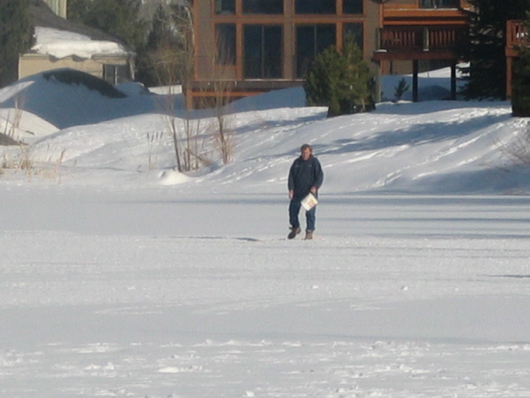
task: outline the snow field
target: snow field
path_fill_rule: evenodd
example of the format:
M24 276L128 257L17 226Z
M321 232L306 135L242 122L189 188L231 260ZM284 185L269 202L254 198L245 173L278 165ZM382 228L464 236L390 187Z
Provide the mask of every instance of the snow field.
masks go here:
M527 362L530 358L527 283L530 251L524 243L528 236L527 199L523 197L438 197L345 195L322 202L319 212L320 233L314 241L288 241L273 231L285 228L285 219L260 215L286 212L286 200L280 196L220 195L205 198L168 193L159 201L160 192L82 189L59 187L13 190L0 200L12 204L12 211L0 217L1 224L10 226L0 238L2 293L0 305L1 335L0 373L4 380L0 391L7 396L26 397L114 396L119 397L293 397L523 397L529 390ZM19 215L40 191L30 226ZM58 217L70 204L82 217L76 223L73 216ZM220 214L212 224L209 208ZM343 218L348 208L354 220Z
M137 87L122 88L131 96L120 100L106 98L82 86L69 86L35 76L0 90L0 128L9 130L18 97L25 100L17 135L28 143L28 157L35 167L28 171L2 167L0 184L0 398L134 397L141 398L303 397L334 398L442 398L530 397L529 247L530 228L529 165L514 160L513 151L527 152L528 119L511 117L509 103L440 101L381 103L375 112L326 120L324 108L305 108L301 89L275 92L233 103L227 118L234 145L233 162L223 166L215 149L213 112L194 112L191 117L198 130L197 142L210 158L208 167L185 175L174 170L175 159L159 101L169 101L176 106L175 121L181 129L185 120L181 96L148 95ZM304 142L312 144L324 167L325 181L318 200L316 239L288 241L286 172ZM447 92L447 73L431 73L420 80L424 93ZM1 158L16 161L20 147L2 149Z

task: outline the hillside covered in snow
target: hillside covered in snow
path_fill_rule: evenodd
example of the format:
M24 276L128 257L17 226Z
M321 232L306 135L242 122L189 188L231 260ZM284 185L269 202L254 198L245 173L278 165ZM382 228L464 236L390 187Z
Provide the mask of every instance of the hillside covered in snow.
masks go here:
M57 167L58 158L62 183L97 183L98 179L123 181L123 174L131 184L184 183L186 190L229 187L233 190L274 192L284 190L286 169L303 142L312 144L326 171L326 190L336 192L496 193L527 192L529 185L527 161L528 128L526 119L512 117L510 104L506 102L469 102L434 99L413 103L404 101L379 103L375 112L326 119L325 109L304 107L304 95L301 89L284 90L242 100L230 105L225 120L230 135L231 159L229 164L221 165L215 136L218 129L214 111L184 111L181 94L169 95L151 93L139 86L100 87L61 81L54 74L47 73L30 77L0 91L0 125L3 131L12 131L11 124L16 118L18 129L10 134L29 144L28 155L36 167ZM176 165L171 126L173 120L180 141L185 141L185 124L190 122L195 148L202 161L200 169L177 177L172 171ZM419 82L424 94L444 92L444 70L423 77ZM388 77L385 93L391 93L397 78ZM11 149L6 157L16 157L16 150ZM172 109L172 116L167 117L167 109ZM84 176L81 181L75 177L79 173ZM3 179L18 178L12 175Z

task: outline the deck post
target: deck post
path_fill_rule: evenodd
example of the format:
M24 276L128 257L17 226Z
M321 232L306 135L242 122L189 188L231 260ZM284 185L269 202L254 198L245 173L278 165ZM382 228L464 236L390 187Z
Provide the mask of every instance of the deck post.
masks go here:
M512 96L512 89L513 69L513 58L511 57L506 57L506 66L507 70L506 79L506 96L509 100Z
M456 100L457 91L457 87L456 68L456 63L454 60L451 65L451 98L452 100Z
M418 102L418 81L419 61L417 60L413 60L413 79L412 84L413 82L412 93L412 97L413 102Z

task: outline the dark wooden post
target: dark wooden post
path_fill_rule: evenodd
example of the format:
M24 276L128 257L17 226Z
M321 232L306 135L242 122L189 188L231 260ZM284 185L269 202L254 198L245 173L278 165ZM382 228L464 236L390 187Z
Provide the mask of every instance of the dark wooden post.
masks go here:
M512 97L512 93L513 63L513 58L509 56L506 59L507 70L506 79L506 96L508 100Z
M452 100L456 100L457 89L456 68L456 62L453 62L451 65L451 98Z
M413 82L412 92L413 102L418 102L418 81L419 61L417 60L413 60L413 79L412 84Z

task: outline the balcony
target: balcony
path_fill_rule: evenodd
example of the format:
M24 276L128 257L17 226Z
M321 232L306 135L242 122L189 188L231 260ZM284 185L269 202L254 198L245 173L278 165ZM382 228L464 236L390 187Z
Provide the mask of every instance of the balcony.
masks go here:
M458 45L466 41L468 37L468 31L467 27L455 26L399 27L391 27L379 28L377 31L376 49L374 53L373 59L378 61L387 60L398 60L455 59L457 56L456 50Z

